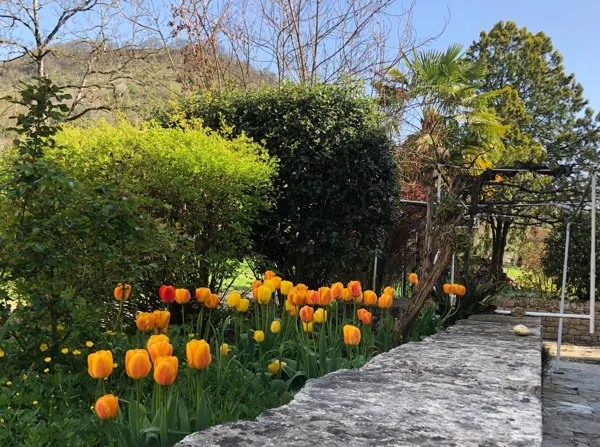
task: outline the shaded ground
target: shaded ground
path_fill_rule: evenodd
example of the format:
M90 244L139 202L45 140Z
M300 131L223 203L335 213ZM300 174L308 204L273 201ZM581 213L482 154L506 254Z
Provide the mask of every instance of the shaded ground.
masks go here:
M544 382L542 394L543 404L543 447L573 446L578 447L600 447L600 365L594 358L600 358L600 349L594 348L569 346L561 350L561 358L560 371L564 374L554 374L554 362Z

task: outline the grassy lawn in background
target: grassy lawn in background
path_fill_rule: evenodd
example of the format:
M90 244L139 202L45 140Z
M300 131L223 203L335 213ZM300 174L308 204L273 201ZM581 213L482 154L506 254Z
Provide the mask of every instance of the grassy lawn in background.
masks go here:
M241 291L251 288L252 281L256 279L252 271L246 262L243 262L242 268L240 272L235 279L231 287L232 290L236 290ZM224 283L227 284L229 283L229 280Z
M515 266L509 266L504 268L504 270L508 277L513 280L516 281L521 277L524 272L524 271L521 267Z

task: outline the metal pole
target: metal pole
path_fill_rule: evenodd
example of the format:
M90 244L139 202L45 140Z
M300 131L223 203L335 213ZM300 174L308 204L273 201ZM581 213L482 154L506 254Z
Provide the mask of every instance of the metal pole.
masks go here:
M373 282L373 289L371 290L375 291L376 289L376 284L377 270L378 258L376 253L375 255L374 259L374 263Z
M568 222L566 228L565 248L564 257L562 280L561 297L560 310L560 314L564 314L565 294L567 273L568 257L569 248L570 228L571 222ZM557 343L557 350L555 364L555 368L554 372L558 374L560 369L560 354L562 339L563 322L563 318L559 318L558 334Z
M590 334L594 334L595 330L595 285L596 277L595 279L596 271L596 195L597 173L595 169L592 174L591 199L591 244L590 267L590 321L589 330Z
M451 276L450 283L454 285L455 271L455 252L452 253L451 270ZM454 294L450 294L451 302L451 306L454 307L455 301L455 296Z
M437 189L437 204L439 207L439 205L441 201L441 172L438 167Z

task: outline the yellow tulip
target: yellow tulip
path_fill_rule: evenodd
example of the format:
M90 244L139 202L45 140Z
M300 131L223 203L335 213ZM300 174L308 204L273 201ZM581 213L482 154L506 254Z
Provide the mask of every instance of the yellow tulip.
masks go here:
M279 360L275 360L275 361L268 365L268 370L274 374L277 374L281 368L287 366L287 363L285 362L280 362Z
M155 381L161 385L165 386L170 385L175 381L177 375L178 369L178 358L171 356L164 357L159 357L155 364L154 373L154 377Z
M223 343L220 347L220 352L223 357L224 357L228 356L229 350L229 346L227 343Z
M259 330L255 330L254 333L253 337L256 342L261 343L264 341L265 336L263 331Z
M327 311L321 308L318 308L314 313L313 317L313 321L316 323L321 324L325 322L327 318Z
M98 379L103 379L107 377L112 373L113 367L113 357L111 352L107 350L102 350L88 355L88 371L91 377Z
M99 398L98 399L95 404L95 410L97 414L100 419L109 419L113 418L117 415L118 407L118 398L110 393Z
M280 288L281 293L285 296L286 296L289 294L293 287L293 283L290 281L281 281Z
M273 292L277 289L276 284L277 283L273 280L275 279L267 279L269 280L265 280L263 284L264 287L267 287Z
M275 334L279 333L281 329L281 323L279 320L275 320L271 322L270 328L271 332Z
M247 311L249 307L249 300L245 298L241 298L239 304L236 308L237 311L242 313Z
M306 323L303 322L303 328L304 332L312 332L313 330L313 324L312 322Z
M263 286L258 287L257 293L257 299L259 304L268 304L271 298L272 293L272 289L267 286L263 285Z
M151 364L149 355L147 351L143 349L134 349L126 351L125 364L126 373L129 377L137 380L146 377L149 373L152 365Z
M233 308L237 308L241 299L241 295L236 292L232 292L234 293L229 294L226 301L229 307Z

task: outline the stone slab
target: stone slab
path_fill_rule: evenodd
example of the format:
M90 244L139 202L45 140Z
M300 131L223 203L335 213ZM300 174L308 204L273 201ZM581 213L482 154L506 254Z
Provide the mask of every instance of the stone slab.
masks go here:
M254 421L243 421L216 426L187 436L178 447L217 446L261 447L304 446L458 446L462 447L491 446L534 447L542 444L541 370L541 323L539 319L526 319L532 335L520 338L512 333L512 327L523 320L507 316L482 315L463 320L448 330L418 343L409 343L376 357L361 369L337 371L319 379L309 381L288 405L264 412Z

